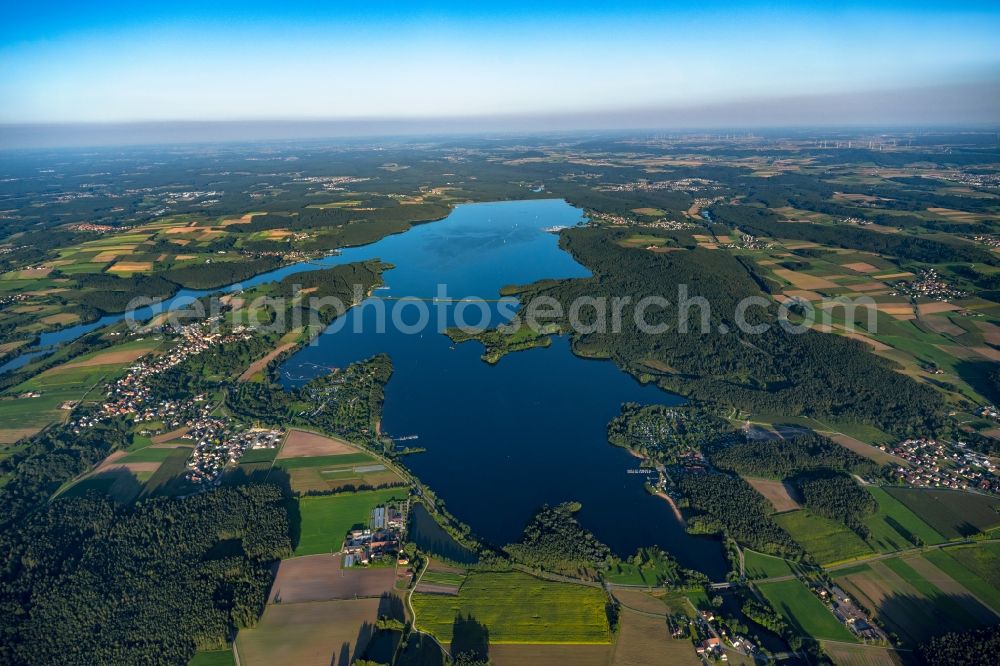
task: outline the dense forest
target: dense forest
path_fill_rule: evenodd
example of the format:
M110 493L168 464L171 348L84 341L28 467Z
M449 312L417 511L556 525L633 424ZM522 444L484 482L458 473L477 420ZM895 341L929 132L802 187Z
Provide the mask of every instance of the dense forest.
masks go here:
M685 473L678 479L677 486L684 495L690 507L699 513L689 520L689 531L696 533L713 533L724 532L737 541L762 552L783 556L799 556L802 549L770 518L773 509L769 502L741 478L719 473Z
M369 295L372 289L382 284L381 274L393 266L375 259L365 261L345 264L326 269L296 273L288 276L267 289L267 296L283 299L287 307L297 303L317 313L322 325L328 324L345 310L358 303Z
M581 526L574 515L581 507L578 503L564 503L554 507L544 505L528 523L519 542L505 547L505 551L516 561L531 566L573 575L606 567L612 556L610 548Z
M659 405L642 406L635 403L627 403L622 406L622 412L608 424L608 438L610 443L635 451L646 457L665 463L674 462L678 455L693 451L699 451L710 442L725 438L725 433L730 429L727 422L708 411L692 405L678 407Z
M6 482L0 485L0 529L5 529L17 523L52 496L63 484L93 467L115 449L124 448L130 440L125 422L115 420L75 432L72 426L67 425L50 428L29 440L21 447L0 460L0 472L4 473Z
M822 474L816 476L804 477L795 481L806 507L815 513L830 519L840 521L855 532L863 539L869 539L870 531L864 523L864 519L875 514L878 509L878 505L874 497L863 488L851 477L843 474Z
M169 297L178 290L178 285L160 276L136 275L126 278L104 273L84 274L73 276L73 288L59 294L60 299L67 303L76 303L101 313L115 313L125 311L133 300L141 298L154 300Z
M111 500L96 495L60 499L0 534L0 662L14 664L82 664L110 663L185 664L197 649L224 648L238 627L252 626L261 615L271 578L271 563L291 552L288 518L281 490L275 486L256 484L216 490L184 499L153 499L128 507L116 507Z
M932 638L920 647L919 656L927 666L978 666L992 661L1000 652L1000 626L982 628L966 632L951 632Z
M521 294L525 311L532 309L532 300L550 296L562 304L564 315L577 297L630 297L634 303L647 296L661 296L670 299L671 305L646 311L648 324L667 324L671 328L654 336L642 331L631 316L623 317L621 332L574 333L574 350L586 356L607 356L637 374L656 377L661 386L710 404L733 406L750 411L794 415L806 415L868 423L898 435L935 433L945 419L937 392L894 371L892 362L872 354L863 343L838 336L810 331L796 335L778 326L776 306L750 308L745 314L748 325L769 324L767 332L756 334L739 332L733 316L741 299L763 295L754 277L733 255L702 249L668 253L640 252L618 246L624 232L599 228L575 228L562 233L564 247L595 273L595 277L539 283ZM678 304L678 285L686 285L689 300L701 296L710 304L709 312L699 306L683 307ZM679 332L680 311L687 311L691 320L689 333ZM592 308L582 310L583 325L595 325L596 316ZM566 316L551 318L565 330L571 330ZM707 332L699 332L699 320L704 314L710 325ZM670 370L656 371L650 364Z
M818 469L828 469L867 474L878 468L873 462L818 434L808 433L785 439L774 439L756 440L746 439L717 443L709 447L706 452L710 460L716 467L743 475L781 480L800 472Z
M265 256L250 260L234 261L220 261L198 264L170 269L160 274L164 278L185 288L194 289L211 289L242 281L261 273L277 268L283 263L280 258L269 256Z

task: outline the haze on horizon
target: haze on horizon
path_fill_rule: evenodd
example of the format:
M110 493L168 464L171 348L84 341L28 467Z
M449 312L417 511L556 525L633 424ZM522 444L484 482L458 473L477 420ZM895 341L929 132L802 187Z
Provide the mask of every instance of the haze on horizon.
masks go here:
M334 3L222 2L210 3L109 3L93 6L57 2L8 4L0 13L0 147L44 140L38 126L62 125L52 135L69 136L78 124L98 124L244 121L280 134L277 128L323 121L328 132L495 130L862 124L995 123L1000 119L1000 7L994 2L841 2L725 2L623 3L553 2L521 5L453 2L396 3L379 2L341 7Z

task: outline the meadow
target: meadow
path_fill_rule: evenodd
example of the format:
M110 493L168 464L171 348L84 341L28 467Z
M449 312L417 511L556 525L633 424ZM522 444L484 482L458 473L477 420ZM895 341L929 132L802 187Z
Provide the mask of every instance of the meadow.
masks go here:
M280 458L276 460L275 467L288 470L307 468L337 468L349 465L375 463L376 459L366 453L350 453L339 455L317 456L290 458Z
M852 645L836 642L820 641L823 650L837 666L902 666L904 654L909 657L909 653L901 653L895 650L874 645Z
M553 664L573 664L573 666L608 666L612 646L596 644L564 644L560 645L542 644L498 644L490 646L489 655L491 666L549 666Z
M192 447L183 446L169 449L165 449L168 453L158 468L143 486L142 495L172 494L186 490L191 484L182 477L187 470L186 466L187 460L191 453Z
M277 449L270 449L264 448L262 449L253 449L246 451L240 459L240 464L261 463L269 463L273 461L277 452Z
M829 564L871 554L872 550L860 537L844 525L817 515L804 509L773 516L775 521L821 565Z
M840 623L828 608L801 582L797 580L784 581L760 584L759 589L775 610L781 614L795 631L802 635L822 639L857 642L850 631Z
M451 643L454 620L459 614L469 615L489 629L490 643L608 643L612 639L605 610L606 598L602 590L593 587L548 581L518 572L500 573L474 573L469 575L457 596L414 594L412 600L418 628L431 633L446 644Z
M791 575L795 574L792 563L778 557L760 553L747 549L743 549L745 570L748 577L752 579L769 578Z
M188 662L188 666L235 666L235 659L232 650L218 650L214 651L197 652L190 662Z
M335 552L340 550L346 533L357 525L367 525L373 508L394 498L405 498L407 493L406 489L387 489L381 490L318 496L307 496L299 498L299 508L301 519L301 529L299 541L294 551L295 556Z
M130 453L116 462L123 463L160 462L162 462L169 458L174 451L176 447L158 447L148 446Z
M460 587L467 577L464 573L458 573L447 571L439 571L427 570L421 577L421 582L444 585L449 586Z

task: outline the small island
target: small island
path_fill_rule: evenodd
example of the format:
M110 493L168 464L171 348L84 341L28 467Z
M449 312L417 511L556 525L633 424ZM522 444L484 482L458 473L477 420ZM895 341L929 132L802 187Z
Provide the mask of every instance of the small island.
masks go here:
M509 353L539 347L548 347L551 343L551 335L559 333L560 329L557 325L549 324L537 330L526 324L520 322L515 329L513 324L476 332L472 332L456 327L449 328L444 332L455 344L475 340L483 344L484 351L480 359L492 365L497 363L504 356Z

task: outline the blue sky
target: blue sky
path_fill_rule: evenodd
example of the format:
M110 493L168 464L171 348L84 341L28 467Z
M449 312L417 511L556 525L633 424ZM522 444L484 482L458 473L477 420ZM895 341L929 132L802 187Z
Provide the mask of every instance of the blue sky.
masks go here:
M996 85L1000 77L1000 3L891 2L887 3L571 2L502 3L450 2L336 2L238 3L212 0L194 3L6 3L0 13L0 123L290 119L388 119L598 113L752 104L758 101L914 89L926 90L925 103L936 104L934 90L945 85Z

